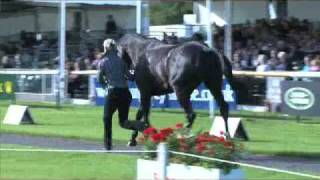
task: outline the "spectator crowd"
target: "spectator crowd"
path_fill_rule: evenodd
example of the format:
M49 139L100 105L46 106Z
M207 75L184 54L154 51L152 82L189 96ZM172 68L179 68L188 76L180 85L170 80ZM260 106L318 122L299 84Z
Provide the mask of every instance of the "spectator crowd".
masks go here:
M253 23L248 22L244 24L233 25L232 60L233 70L258 71L303 71L308 72L315 71L320 71L320 26L305 20L301 20L294 18L269 20L270 19L260 19ZM0 69L9 68L34 69L57 69L59 58L57 53L58 47L58 42L57 38L49 38L48 36L41 34L30 33L23 31L20 34L20 41L16 42L0 43ZM97 37L89 30L79 32L77 37L78 41L74 41L74 35L67 31L67 57L65 63L65 69L69 72L75 70L95 70L103 54L101 49L102 41L107 37L115 38L119 30L112 16L108 15L105 30L101 35ZM71 97L74 97L76 89L87 89L88 84L85 77L77 75L69 75L68 90ZM224 43L224 27L217 27L214 36L215 46L219 51L223 51ZM172 40L180 41L176 37ZM71 42L77 42L72 44Z
M233 25L233 50L232 61L234 70L279 71L295 71L299 70L308 71L320 71L320 28L306 20L301 20L294 18L276 19L275 20L263 19L258 20L254 23L249 22L245 24ZM44 35L29 33L22 31L20 35L20 42L0 44L0 68L42 68L55 69L58 63L57 48L58 39L50 39ZM75 45L67 45L67 50L66 69L75 70L81 70L96 69L97 62L101 56L101 43L104 37L97 38L93 36L89 29L80 33L79 42ZM215 47L223 52L224 40L224 29L220 27L216 27L216 32L214 35ZM107 16L106 29L105 33L110 34L115 34L117 30L116 24L111 15ZM67 33L67 43L73 36Z
M286 19L273 19L275 20L264 19L258 20L254 23L249 23L233 26L233 48L232 61L234 70L270 71L320 71L320 28L307 20L301 20L294 18L290 18ZM224 41L224 29L217 27L217 32L214 36L216 49L223 51Z

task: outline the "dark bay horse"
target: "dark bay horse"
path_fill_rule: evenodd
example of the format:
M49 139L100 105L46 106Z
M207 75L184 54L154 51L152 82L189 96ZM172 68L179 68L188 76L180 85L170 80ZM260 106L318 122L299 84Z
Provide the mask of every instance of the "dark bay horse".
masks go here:
M222 93L223 73L231 84L232 82L232 73L230 63L224 63L228 59L213 49L209 48L198 42L193 41L184 43L177 45L168 45L156 39L146 38L140 35L134 34L127 34L118 40L118 51L123 60L127 62L135 71L135 77L136 83L141 95L141 103L136 118L138 120L144 120L149 126L150 123L148 118L149 114L151 97L155 95L161 95L175 92L178 100L180 104L183 108L186 115L187 121L186 127L191 128L196 116L190 100L190 96L193 91L202 81L210 91L219 105L221 113L226 125L226 133L228 134L227 122L229 111L228 105L225 101ZM136 138L139 132L133 132L129 145L136 145Z

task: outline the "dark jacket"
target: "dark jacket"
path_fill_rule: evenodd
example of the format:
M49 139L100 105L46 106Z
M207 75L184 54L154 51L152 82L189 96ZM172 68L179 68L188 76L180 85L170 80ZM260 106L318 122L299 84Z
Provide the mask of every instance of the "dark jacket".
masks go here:
M128 88L128 79L132 80L133 79L133 75L129 73L127 66L123 60L117 55L117 51L110 51L106 53L99 65L98 72L98 80L101 85L105 88Z

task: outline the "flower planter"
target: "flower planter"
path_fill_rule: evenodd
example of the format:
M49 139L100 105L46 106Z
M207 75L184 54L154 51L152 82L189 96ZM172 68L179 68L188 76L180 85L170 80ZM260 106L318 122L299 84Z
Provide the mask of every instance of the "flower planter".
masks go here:
M167 167L167 179L170 180L177 180L181 179L186 180L199 180L203 179L208 180L241 180L245 179L245 177L243 171L239 169L235 169L231 170L231 172L227 174L223 174L223 171L219 169L209 169L201 167L195 166L189 166L181 164L170 163ZM150 160L138 159L137 162L137 179L140 180L160 180L159 169L159 163L156 161Z

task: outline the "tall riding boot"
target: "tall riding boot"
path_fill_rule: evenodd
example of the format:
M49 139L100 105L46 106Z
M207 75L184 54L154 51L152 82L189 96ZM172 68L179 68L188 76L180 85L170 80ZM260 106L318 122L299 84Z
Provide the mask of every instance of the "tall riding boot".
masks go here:
M110 129L106 126L105 128L104 137L104 148L107 150L111 150L112 148L112 133Z

